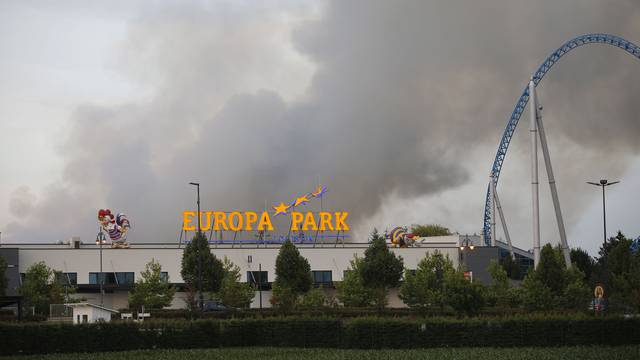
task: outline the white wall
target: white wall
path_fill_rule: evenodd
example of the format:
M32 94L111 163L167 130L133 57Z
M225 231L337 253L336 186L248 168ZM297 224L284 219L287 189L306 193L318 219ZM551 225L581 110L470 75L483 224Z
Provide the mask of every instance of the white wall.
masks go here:
M19 270L22 274L33 264L42 260L51 268L65 272L76 272L78 284L89 284L89 272L100 272L99 248L94 245L84 245L79 249L73 249L65 245L20 245L19 256ZM171 283L183 283L180 273L182 255L184 248L171 247L146 247L141 244L138 248L134 242L131 249L119 249L103 248L102 260L104 272L135 272L135 280L139 280L146 263L154 259L160 262L163 271L168 272ZM368 244L352 244L335 247L318 247L298 246L301 255L308 259L312 270L331 270L333 281L342 281L344 270L348 269L354 256L363 257ZM279 251L277 246L267 247L216 247L212 245L211 251L220 259L226 256L241 269L241 280L246 281L247 271L257 271L260 264L263 271L268 271L268 282L275 281L275 261ZM429 253L437 250L448 256L457 267L458 261L458 251L459 236L450 236L429 238L428 242L421 247L403 248L390 248L394 253L402 257L406 268L415 269L419 261ZM111 293L105 293L104 307L119 309L128 307L127 291L115 291ZM73 297L85 297L89 303L100 304L100 293L80 293ZM185 306L185 293L177 293L172 303L171 308L181 308ZM270 291L263 291L263 307L269 307L271 295ZM392 306L400 306L394 294L388 303ZM258 292L251 307L259 307Z
M103 320L109 322L111 319L111 312L101 309L87 305L83 306L73 306L73 320L74 324L82 323L84 314L88 316L88 323L94 323L100 320ZM78 320L78 316L81 318Z

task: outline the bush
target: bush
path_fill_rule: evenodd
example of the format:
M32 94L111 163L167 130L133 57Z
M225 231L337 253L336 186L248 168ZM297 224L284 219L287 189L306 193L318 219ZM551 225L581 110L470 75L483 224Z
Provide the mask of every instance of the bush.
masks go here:
M640 319L552 316L540 317L520 316L508 318L478 318L468 319L434 318L416 319L360 318L352 320L318 317L212 320L182 321L149 321L142 323L118 322L83 325L59 324L0 324L0 355L115 351L160 348L195 348L264 346L285 347L380 348L476 347L548 346L601 345L615 346L640 343Z
M311 290L302 296L299 302L298 307L301 309L318 309L323 307L327 304L327 299L322 288L317 288Z

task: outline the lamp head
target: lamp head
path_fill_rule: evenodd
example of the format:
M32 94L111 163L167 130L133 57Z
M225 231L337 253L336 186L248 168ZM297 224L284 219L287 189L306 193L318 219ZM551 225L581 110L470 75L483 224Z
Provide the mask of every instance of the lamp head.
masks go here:
M608 180L606 179L601 179L600 182L601 185L606 185L608 182Z

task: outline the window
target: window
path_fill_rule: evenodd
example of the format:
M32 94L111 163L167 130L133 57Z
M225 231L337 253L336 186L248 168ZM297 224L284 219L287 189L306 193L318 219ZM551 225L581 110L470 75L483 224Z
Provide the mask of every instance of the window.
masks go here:
M134 278L134 273L132 272L115 272L116 276L117 284L122 285L132 285L135 283Z
M134 284L134 272L103 272L101 277L99 272L89 272L89 284L100 284L102 279L104 285L130 285Z
M312 276L314 283L319 284L330 284L332 281L332 272L323 270L321 271L312 271Z
M26 274L24 273L20 273L20 283L23 284L26 278Z
M268 284L268 272L266 271L247 271L247 282L251 285L253 286L257 284L265 285Z
M82 323L88 323L88 316L87 314L83 314L82 317Z
M72 272L66 273L58 272L60 273L56 273L57 278L56 280L60 283L64 285L77 285L77 274L76 272Z
M160 279L165 282L168 282L169 276L168 277L168 272L161 272L160 275Z

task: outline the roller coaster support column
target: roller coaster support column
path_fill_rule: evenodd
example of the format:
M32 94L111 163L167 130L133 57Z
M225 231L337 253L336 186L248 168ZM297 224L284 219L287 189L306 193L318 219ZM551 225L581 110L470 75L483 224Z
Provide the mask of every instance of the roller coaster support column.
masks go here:
M511 240L510 235L508 231L507 225L502 208L496 189L496 185L492 175L490 181L491 191L493 196L493 200L492 198L494 208L497 207L503 229L508 245L511 258L515 260L515 257ZM495 226L492 235L492 239L495 239ZM493 217L493 221L495 225L495 210L494 212Z
M566 266L568 269L571 266L570 253L567 241L565 228L562 215L556 184L551 162L546 135L543 124L541 112L542 108L537 101L537 97L536 95L530 105L536 107L538 134L539 134L541 146L545 163L546 172L548 177L549 184L554 208L560 237L562 249Z
M492 203L491 224L491 246L494 247L496 246L496 233L495 229L496 221L496 207L495 196L493 195L495 192L495 187L493 183L493 177L494 176L490 175L491 179L491 184L492 199Z
M533 239L534 259L534 267L537 268L540 258L540 234L539 211L539 191L538 174L537 137L537 113L535 84L532 78L529 83L530 109L530 127L531 149L531 173L532 195L532 210L533 230L532 234Z

